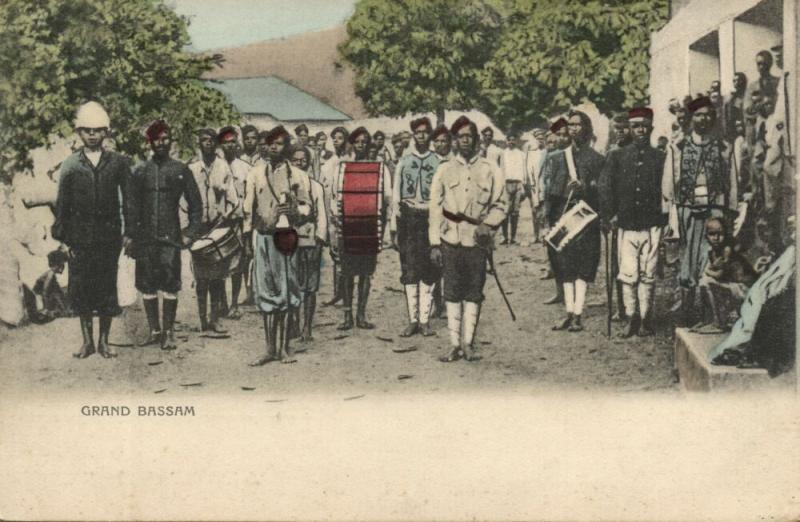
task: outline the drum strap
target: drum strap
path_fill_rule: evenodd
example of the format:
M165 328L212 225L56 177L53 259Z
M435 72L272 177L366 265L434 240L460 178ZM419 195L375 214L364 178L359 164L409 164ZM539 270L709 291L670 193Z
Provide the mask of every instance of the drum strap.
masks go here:
M574 147L570 146L565 150L565 154L568 171L569 176L572 181L578 181L578 177L574 161L573 152L573 148Z
M269 162L265 168L265 179L268 187L275 200L279 202L280 201L274 189L270 180L269 173L270 165Z

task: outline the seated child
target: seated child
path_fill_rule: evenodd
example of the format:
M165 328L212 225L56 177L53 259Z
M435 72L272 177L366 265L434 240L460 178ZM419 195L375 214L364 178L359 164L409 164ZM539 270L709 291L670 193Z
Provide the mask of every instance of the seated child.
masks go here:
M704 331L728 331L738 317L738 311L750 286L754 283L758 275L750 264L738 250L723 220L719 218L710 218L706 224L706 237L708 244L707 259L704 266L703 274L699 280L700 296L704 303L703 311L706 316L692 329L697 329L713 323L715 328L704 328Z
M57 275L62 273L67 259L65 253L60 250L54 250L48 254L48 259L49 269L37 279L33 289L34 294L40 296L42 300L43 306L41 313L53 318L70 316L71 313L67 298L57 280Z

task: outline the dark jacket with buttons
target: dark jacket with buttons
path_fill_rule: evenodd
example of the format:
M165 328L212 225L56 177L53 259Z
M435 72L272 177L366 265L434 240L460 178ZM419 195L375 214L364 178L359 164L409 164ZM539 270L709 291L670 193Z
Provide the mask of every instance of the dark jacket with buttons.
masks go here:
M662 201L661 182L666 154L649 145L641 146L633 143L611 151L607 157L601 177L601 214L605 222L616 216L619 227L626 230L645 230L655 226L662 226L666 224L666 215L662 213Z
M55 221L52 227L52 237L70 246L120 241L122 233L124 204L126 196L126 183L130 173L130 162L128 158L112 151L102 150L98 166L94 166L81 150L71 155L62 163L55 212Z
M545 186L545 196L549 206L548 219L550 225L554 225L565 210L564 205L568 198L572 207L578 200L583 200L594 210L599 212L600 201L599 194L599 184L604 161L604 157L587 144L581 147L572 147L572 154L577 178L582 184L581 188L576 190L568 190L570 178L566 150L558 150L548 153L543 164L541 177Z
M177 246L181 245L181 232L179 216L179 205L182 197L187 203L189 224L186 231L188 237L193 238L197 235L201 222L203 205L200 193L192 173L185 164L170 158L161 162L151 159L137 166L132 173L128 187L128 196L129 236L139 242L146 244L155 242Z

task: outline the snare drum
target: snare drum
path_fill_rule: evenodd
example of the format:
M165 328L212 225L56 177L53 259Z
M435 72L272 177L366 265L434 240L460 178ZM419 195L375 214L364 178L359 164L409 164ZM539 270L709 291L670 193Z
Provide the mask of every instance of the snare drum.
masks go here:
M212 229L209 233L195 241L190 248L193 258L202 263L211 264L222 262L230 258L243 249L244 244L241 229L237 224L221 227Z
M585 201L581 200L563 214L557 222L551 229L545 238L548 244L554 248L556 252L561 252L569 243L580 235L586 228L590 224L598 218L597 214Z

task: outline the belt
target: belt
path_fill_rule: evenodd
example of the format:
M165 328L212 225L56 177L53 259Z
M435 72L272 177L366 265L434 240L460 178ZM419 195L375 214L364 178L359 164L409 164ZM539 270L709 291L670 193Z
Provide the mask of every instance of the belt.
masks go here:
M444 217L454 222L459 223L463 221L476 226L481 225L482 221L465 215L461 213L454 214L444 209L443 208L443 213Z

